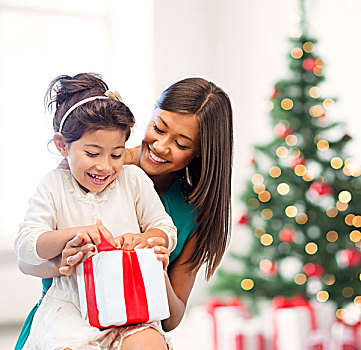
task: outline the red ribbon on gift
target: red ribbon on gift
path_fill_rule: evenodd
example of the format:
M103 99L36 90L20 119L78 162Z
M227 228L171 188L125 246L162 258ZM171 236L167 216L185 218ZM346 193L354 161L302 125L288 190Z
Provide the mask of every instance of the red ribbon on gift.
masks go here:
M303 307L307 308L310 314L311 330L315 331L317 328L315 313L313 307L310 305L308 300L304 296L300 295L297 295L289 298L282 296L278 296L274 298L272 302L273 310L275 311L279 309L288 308L299 307ZM278 350L278 331L275 313L274 314L274 328L275 326L273 341L273 346L274 350ZM312 350L322 350L323 348L322 344L317 344L312 347Z
M246 349L245 346L245 336L244 334L240 334L236 336L236 348L237 350L248 350L248 348ZM256 338L256 342L257 350L265 350L266 348L265 339L263 334L256 334L255 336ZM251 349L254 350L256 349Z
M143 278L141 272L138 259L135 250L123 250L123 255L122 261L123 267L123 285L127 319L126 324L140 323L149 321L149 317L148 306ZM84 270L84 278L87 304L89 323L90 325L101 329L105 328L100 325L99 320L99 311L97 305L94 281L92 256L83 262ZM99 231L101 238L101 242L97 247L98 253L101 252L117 250L122 250L110 244Z
M215 316L215 311L218 307L231 306L241 308L239 309L244 310L244 306L238 298L232 298L226 302L220 300L216 298L212 298L207 302L206 307L207 312L211 315L212 319L213 329L213 338L214 350L218 350L217 328L217 324Z

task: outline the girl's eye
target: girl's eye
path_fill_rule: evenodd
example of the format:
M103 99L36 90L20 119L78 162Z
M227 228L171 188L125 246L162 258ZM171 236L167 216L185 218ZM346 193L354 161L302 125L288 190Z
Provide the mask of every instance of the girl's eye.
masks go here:
M88 155L87 156L91 157L95 157L99 155L99 153L92 153L88 151L86 151L84 152Z
M122 157L122 154L118 154L120 155L111 155L113 159L118 159Z
M156 132L161 133L159 134L163 134L166 132L158 128L155 122L154 121L154 126L153 126Z
M183 150L188 149L190 148L186 146L184 146L180 144L176 141L177 146L181 149Z

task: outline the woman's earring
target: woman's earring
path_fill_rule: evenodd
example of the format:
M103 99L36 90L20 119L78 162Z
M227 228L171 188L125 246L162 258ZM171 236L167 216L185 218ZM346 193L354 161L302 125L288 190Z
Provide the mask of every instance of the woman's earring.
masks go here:
M190 187L191 185L192 187L192 181L188 167L187 165L185 168L186 180Z

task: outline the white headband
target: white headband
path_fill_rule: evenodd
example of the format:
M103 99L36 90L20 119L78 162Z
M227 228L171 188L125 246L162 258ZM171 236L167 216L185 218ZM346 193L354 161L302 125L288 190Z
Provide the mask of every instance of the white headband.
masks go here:
M109 97L105 96L93 96L95 97L90 97L82 100L78 102L68 109L66 113L64 114L60 123L59 130L60 134L62 131L62 129L65 122L69 115L78 107L88 102L98 99L109 99Z

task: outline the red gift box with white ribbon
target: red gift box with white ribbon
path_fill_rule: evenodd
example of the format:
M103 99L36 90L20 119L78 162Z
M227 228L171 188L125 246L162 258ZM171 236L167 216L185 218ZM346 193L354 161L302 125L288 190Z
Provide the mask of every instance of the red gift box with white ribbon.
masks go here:
M100 243L97 247L98 253L89 257L77 267L77 279L81 311L82 317L89 321L90 325L101 329L111 327L146 322L158 321L170 317L162 262L158 260L156 255L152 249L122 250L113 246L104 239Z

